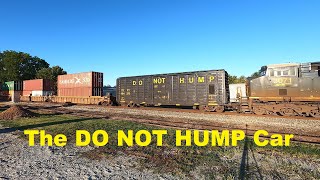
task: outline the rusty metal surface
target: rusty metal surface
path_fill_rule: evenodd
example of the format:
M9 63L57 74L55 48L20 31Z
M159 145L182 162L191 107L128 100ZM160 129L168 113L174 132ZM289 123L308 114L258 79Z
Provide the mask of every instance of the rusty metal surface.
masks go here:
M103 73L95 72L83 72L85 73L80 73L63 75L59 75L58 78L58 89L72 88L93 87L103 87Z
M51 91L53 90L53 84L54 84L51 80L43 79L36 79L32 80L27 80L23 81L23 91L32 91L36 90Z
M222 70L213 70L209 71L203 71L179 73L150 75L130 77L117 78L117 101L123 104L134 103L139 104L162 105L176 105L187 106L216 104L225 104L229 102L229 96L228 75L226 71Z
M59 75L58 78L58 91L57 89L58 96L102 96L103 94L103 73L95 72L84 72L86 73L82 73L63 75Z
M83 87L82 87L80 88L59 88L58 91L58 96L85 96L83 97L92 96L102 96L102 88Z

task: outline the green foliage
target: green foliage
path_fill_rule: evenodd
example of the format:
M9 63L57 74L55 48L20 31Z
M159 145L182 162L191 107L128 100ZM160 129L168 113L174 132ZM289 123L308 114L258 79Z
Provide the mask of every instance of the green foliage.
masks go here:
M262 76L262 74L264 74L267 69L267 66L262 66L260 70L255 72L251 74L252 75L248 77L242 76L238 77L233 75L229 75L229 84L245 83L247 79L254 79Z
M245 83L246 81L246 77L244 76L236 77L238 76L229 75L228 79L229 77L229 84L230 84Z
M57 79L58 75L68 74L67 73L67 72L63 70L64 69L59 66L54 66L52 67L44 68L38 71L36 75L37 78L42 79L49 79L53 81L54 83L54 91L58 90L57 89Z
M0 68L1 72L0 77L0 82L11 81L19 81L23 80L34 79L36 76L36 74L40 69L49 67L49 64L44 60L40 58L35 56L31 56L30 54L22 52L10 51L2 51L4 52L0 52Z
M261 77L262 74L267 70L267 66L262 66L260 70L256 72L255 72L249 77L247 78L254 79L260 77Z
M54 66L52 67L44 68L38 71L36 75L37 78L42 79L46 79L55 80L55 81L57 80L57 76L60 75L67 74L66 71L65 71L59 66Z

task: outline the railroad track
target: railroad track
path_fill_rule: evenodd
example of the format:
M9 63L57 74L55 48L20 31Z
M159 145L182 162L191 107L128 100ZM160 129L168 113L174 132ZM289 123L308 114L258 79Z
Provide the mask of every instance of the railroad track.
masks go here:
M262 129L268 131L269 135L264 138L270 138L274 134L279 134L283 135L288 134L294 134L292 141L305 143L316 144L320 145L320 135L316 135L297 133L293 132L293 130L289 131L280 131L269 128L264 126L258 127L260 126L246 125L230 125L222 123L214 123L207 121L198 121L184 120L177 118L172 118L168 119L159 117L151 116L140 116L127 114L117 113L112 114L105 112L98 112L74 110L69 110L65 108L61 108L43 109L42 110L40 106L40 111L45 112L56 114L66 114L83 117L101 118L112 119L116 120L120 118L125 120L129 120L147 125L150 125L165 128L179 129L202 130L216 130L220 131L225 130L241 130L245 132L246 136L253 137L255 132Z
M267 114L269 115L259 115L251 113L239 113L234 111L216 112L208 112L197 110L191 109L173 108L153 107L136 107L116 106L109 106L93 105L77 104L76 106L88 108L92 109L104 107L106 108L123 109L133 110L131 109L137 110L141 109L142 110L148 110L152 111L153 110L167 112L184 112L188 113L205 114L225 115L235 115L239 116L256 117L267 117L272 118L277 117L285 119L291 119L310 120L320 120L320 118L311 117L299 116L286 116ZM36 103L32 103L31 104L35 104L36 106L41 107L41 104L52 104L56 106L61 106L61 104L56 103L38 102ZM30 103L26 102L25 104L30 104Z
M140 110L138 109L145 110L153 110L167 112L165 111L174 112L184 112L188 113L205 114L227 115L247 116L250 117L269 117L271 118L278 117L286 119L293 119L312 120L320 120L320 118L311 117L299 116L285 116L270 114L263 115L259 115L251 113L239 113L235 111L215 112L208 112L199 110L189 109L185 108L185 109L179 108L175 108L155 107L136 107L116 106L105 106L104 107L109 108L122 109L129 109L127 110L133 109ZM75 106L95 108L99 108L103 107L104 106L98 105L87 105L79 104Z

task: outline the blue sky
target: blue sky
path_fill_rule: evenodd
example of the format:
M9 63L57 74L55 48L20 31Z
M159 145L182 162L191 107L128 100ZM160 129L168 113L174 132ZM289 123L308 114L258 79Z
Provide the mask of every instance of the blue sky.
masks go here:
M316 61L320 61L320 0L296 1L259 0L253 1L245 0L239 1L213 0L209 1L193 0L138 0L86 1L82 0L72 1L57 0L53 1L1 1L0 8L0 51L7 50L13 50L26 52L44 59L51 65L60 65L69 73L89 71L98 71L104 73L104 83L114 85L117 77L160 73L215 69L226 69L230 74L247 76L256 71L263 65L276 63Z

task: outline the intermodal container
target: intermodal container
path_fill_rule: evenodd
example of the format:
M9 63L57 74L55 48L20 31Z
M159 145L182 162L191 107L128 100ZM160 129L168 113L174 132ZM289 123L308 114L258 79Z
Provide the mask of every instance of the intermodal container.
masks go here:
M209 70L207 71L200 71L176 73L148 75L144 76L124 77L117 79L117 101L123 104L135 103L136 104L163 105L193 106L202 105L223 105L229 103L229 97L228 74L225 70Z
M23 82L21 81L8 81L10 82L6 82L2 83L2 91L22 91L23 89Z
M230 98L230 102L239 102L240 98L247 97L246 88L246 84L244 83L241 83L237 84L229 84Z
M11 101L14 102L20 102L20 97L21 99L22 93L24 91L11 91L10 98L11 96Z
M33 96L45 96L53 93L53 81L45 79L36 79L32 80L27 80L23 81L23 96L29 96L31 93L32 95Z
M40 90L47 91L52 91L53 89L53 82L51 80L43 79L36 79L32 80L27 80L23 81L23 90L26 91Z
M35 90L33 91L23 91L23 96L30 96L30 94L33 96L47 96L54 95L54 91L47 91L39 90Z
M102 96L103 94L103 73L97 72L87 72L83 73L80 73L63 75L59 75L58 78L58 96Z
M22 96L23 92L24 91L15 91L12 90L8 91L1 91L1 94L0 95L5 96L12 96L14 94L21 94Z

